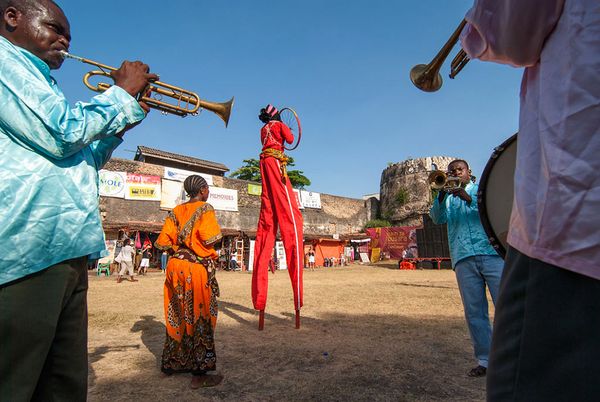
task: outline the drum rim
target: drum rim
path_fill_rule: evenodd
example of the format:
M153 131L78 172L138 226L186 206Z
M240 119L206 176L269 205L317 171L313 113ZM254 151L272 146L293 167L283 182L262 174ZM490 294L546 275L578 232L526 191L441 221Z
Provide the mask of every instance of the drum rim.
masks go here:
M518 133L515 133L495 148L483 170L478 188L477 199L480 220L490 243L500 256L504 259L507 251L500 241L498 240L497 235L494 231L488 219L487 214L485 191L487 187L488 182L491 171L497 159L498 155L517 139Z

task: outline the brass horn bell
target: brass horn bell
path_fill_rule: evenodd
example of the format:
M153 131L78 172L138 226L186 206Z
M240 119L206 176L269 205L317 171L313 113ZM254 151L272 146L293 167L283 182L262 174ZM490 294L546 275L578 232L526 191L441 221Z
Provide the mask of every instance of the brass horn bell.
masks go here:
M419 64L413 67L410 72L410 79L416 87L426 92L435 92L441 88L443 81L441 74L439 72L445 60L458 41L461 32L466 24L466 20L463 20L439 52L429 64ZM453 79L463 68L470 60L465 51L461 49L454 58L451 64L451 70L449 77Z
M455 188L460 187L460 181L458 177L450 176L446 173L440 170L435 170L430 173L428 177L428 182L432 190L450 190Z

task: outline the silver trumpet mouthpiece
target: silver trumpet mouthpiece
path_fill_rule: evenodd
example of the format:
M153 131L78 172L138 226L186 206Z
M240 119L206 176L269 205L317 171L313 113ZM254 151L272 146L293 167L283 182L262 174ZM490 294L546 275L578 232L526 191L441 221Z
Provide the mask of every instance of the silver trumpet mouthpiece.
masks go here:
M60 51L60 52L64 59L70 58L73 59L78 60L84 62L84 60L83 58L69 53L65 51Z

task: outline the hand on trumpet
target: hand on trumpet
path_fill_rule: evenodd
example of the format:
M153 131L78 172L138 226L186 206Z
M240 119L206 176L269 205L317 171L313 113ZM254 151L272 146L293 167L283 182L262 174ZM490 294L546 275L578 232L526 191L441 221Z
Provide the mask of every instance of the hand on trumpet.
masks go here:
M115 84L123 89L137 99L140 94L147 94L149 84L159 79L158 75L149 72L149 66L139 61L131 62L125 60L119 68L110 72L110 74ZM140 105L147 115L150 109L150 107L144 102L138 101Z
M472 199L465 190L465 188L461 186L462 187L459 187L447 190L448 193L455 197L458 197L466 202L470 205L472 200Z

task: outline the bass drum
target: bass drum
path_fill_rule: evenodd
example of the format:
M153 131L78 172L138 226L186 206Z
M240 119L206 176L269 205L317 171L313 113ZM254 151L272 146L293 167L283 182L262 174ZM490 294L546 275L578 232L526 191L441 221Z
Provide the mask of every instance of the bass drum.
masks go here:
M491 244L501 257L504 258L508 247L507 238L514 193L514 177L516 164L517 146L517 134L515 134L495 148L483 171L477 196L481 222Z

